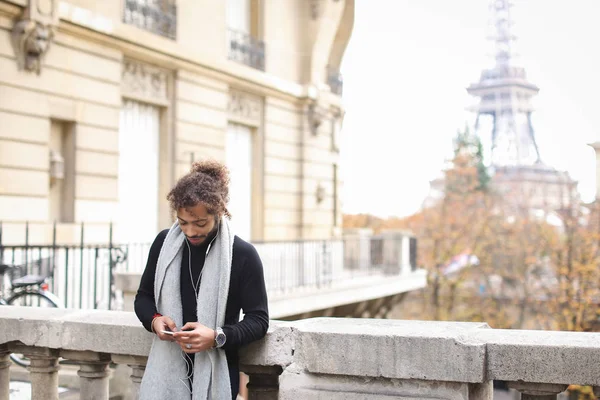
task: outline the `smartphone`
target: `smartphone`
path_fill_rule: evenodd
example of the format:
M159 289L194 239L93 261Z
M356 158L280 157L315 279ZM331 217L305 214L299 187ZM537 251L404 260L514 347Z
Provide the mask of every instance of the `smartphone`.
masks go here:
M171 331L161 330L161 333L173 336L174 334L175 333Z

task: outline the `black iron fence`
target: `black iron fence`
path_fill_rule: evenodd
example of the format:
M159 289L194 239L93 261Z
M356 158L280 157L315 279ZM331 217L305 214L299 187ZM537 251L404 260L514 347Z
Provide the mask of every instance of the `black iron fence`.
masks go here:
M322 241L303 241L261 242L253 243L259 254L263 265L267 290L271 293L284 293L303 288L321 288L328 287L337 280L342 278L343 270L343 240L324 240Z
M128 272L142 272L146 266L148 256L151 245L151 243L139 243L131 242L133 243L122 244L119 248L124 252L125 256L123 260L119 264L119 271Z
M265 45L264 41L255 38L247 33L230 29L228 32L229 52L229 59L246 65L259 70L264 71L265 69Z
M358 237L350 236L340 239L268 242L253 242L262 260L267 289L270 294L287 293L299 290L329 288L337 282L375 274L396 275L416 270L416 239L409 234L397 233L377 236ZM47 276L50 290L60 298L65 307L91 309L118 309L121 299L114 280L116 271L140 273L144 270L151 243L113 244L113 229L110 225L106 244L85 244L85 224L77 226L80 232L80 243L67 245L56 243L56 225L52 226L52 242L46 245L30 244L29 224L25 224L24 244L3 244L3 229L0 222L0 262L23 267L27 273Z
M30 238L29 223L25 223L25 230L24 243L17 245L4 244L2 224L0 222L0 263L16 266L19 273L39 275L46 276L50 291L59 297L64 307L73 308L96 309L116 309L116 300L114 284L114 272L119 264L123 262L127 255L122 246L112 244L112 225L109 229L109 236L106 244L84 244L85 230L84 224L80 224L80 244L59 244L56 239L56 223L52 228L52 243L43 245L28 242ZM9 280L15 276L8 276Z
M253 242L262 261L267 289L270 293L287 292L301 288L320 288L329 286L337 279L341 279L344 272L343 265L343 240L304 241ZM119 266L119 270L126 272L142 272L145 267L150 244L146 243L134 243L121 246L127 256Z
M254 243L263 263L267 291L285 293L297 290L326 288L346 280L375 274L396 275L416 270L416 239L408 234L392 234L388 235L365 237L345 237L341 239Z
M270 294L287 293L298 290L327 288L340 281L376 274L395 275L416 270L416 239L408 234L399 233L362 238L346 237L342 239L254 242L253 243L262 261L267 289ZM150 244L137 243L121 246L127 256L120 265L120 269L127 272L142 272L145 266Z
M296 290L328 288L336 282L374 274L383 274L390 275L399 274L408 270L412 271L416 270L416 239L409 237L398 235L390 237L373 237L366 239L356 239L350 238L321 240L253 242L262 261L267 289L270 293L288 293ZM143 272L150 244L137 243L122 246L127 257L120 265L120 269L129 272Z

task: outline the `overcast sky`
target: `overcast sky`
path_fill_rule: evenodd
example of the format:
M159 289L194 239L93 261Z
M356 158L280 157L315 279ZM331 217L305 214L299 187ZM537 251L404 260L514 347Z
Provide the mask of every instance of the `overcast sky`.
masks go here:
M464 110L472 101L464 89L471 83L478 81L481 70L493 64L493 44L487 40L489 15L488 0L357 0L354 31L343 62L345 116L342 143L343 210L347 213L364 212L382 216L411 214L418 211L429 187L428 182L439 174L444 161L451 156L452 140L457 130L474 121L474 116ZM592 200L595 192L595 158L593 150L586 144L600 139L600 25L596 20L600 12L600 0L514 0L513 15L519 57L517 63L525 67L530 81L541 88L534 100L533 124L543 161L558 169L567 169L577 181L584 201Z

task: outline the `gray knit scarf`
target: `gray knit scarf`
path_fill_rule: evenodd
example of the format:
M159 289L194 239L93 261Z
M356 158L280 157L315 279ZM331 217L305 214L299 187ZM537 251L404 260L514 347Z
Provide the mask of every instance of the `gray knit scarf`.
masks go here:
M170 399L211 400L232 399L228 366L225 353L221 348L195 353L194 357L193 387L190 393L185 356L179 345L174 342L163 341L155 336L140 389L140 400L165 400ZM205 260L197 303L197 312L198 322L210 328L215 329L224 325L231 269L234 237L227 220L223 218L220 223L219 231ZM159 256L156 270L154 294L158 312L173 319L178 328L183 327L182 304L180 290L180 274L185 234L176 222L167 234Z

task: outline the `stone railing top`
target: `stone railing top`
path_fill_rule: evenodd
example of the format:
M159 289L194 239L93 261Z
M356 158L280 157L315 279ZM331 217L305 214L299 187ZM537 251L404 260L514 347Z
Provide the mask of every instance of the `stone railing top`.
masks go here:
M517 330L498 330L491 329L478 332L476 339L486 344L487 350L487 369L489 378L499 380L565 384L585 384L600 386L600 333L582 332Z
M241 353L242 369L269 367L285 368L291 366L309 373L321 374L477 383L493 379L536 383L600 385L600 333L503 330L495 330L482 323L437 322L328 318L317 318L293 322L272 321L267 337L246 347ZM147 356L153 335L144 330L133 313L123 312L22 308L17 307L0 307L0 345L17 341L29 346L139 356Z
M35 308L2 306L0 317L0 343L7 343L17 341L27 346L42 347L79 351L90 351L104 353L144 356L148 355L153 336L142 327L135 314L131 313L94 310L44 309Z
M483 382L485 378L486 351L484 343L474 340L469 334L474 331L486 330L488 324L480 323L439 322L363 319L334 319L319 318L297 322L295 326L297 330L295 342L296 350L294 362L310 372L343 375L360 375L378 377L469 382Z

